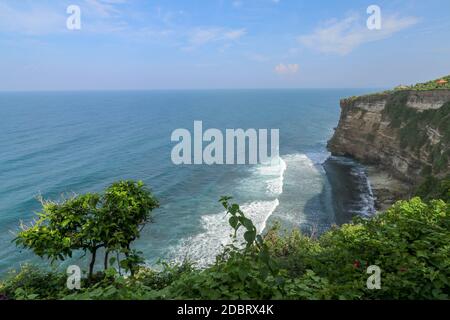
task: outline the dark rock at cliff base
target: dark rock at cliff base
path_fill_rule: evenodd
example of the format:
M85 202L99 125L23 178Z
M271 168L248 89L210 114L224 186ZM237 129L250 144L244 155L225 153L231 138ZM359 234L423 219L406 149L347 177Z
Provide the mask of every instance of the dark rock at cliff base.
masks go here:
M323 165L332 188L332 193L336 222L339 225L349 222L355 216L361 216L368 217L372 216L375 212L373 195L371 189L366 173L365 168L351 159L343 157L330 157Z

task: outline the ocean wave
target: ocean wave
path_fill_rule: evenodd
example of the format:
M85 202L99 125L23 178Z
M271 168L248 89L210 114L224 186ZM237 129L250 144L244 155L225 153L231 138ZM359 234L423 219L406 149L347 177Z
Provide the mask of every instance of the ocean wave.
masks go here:
M201 223L204 231L196 235L183 240L180 245L173 249L173 257L176 262L181 262L185 259L191 261L195 261L198 267L204 267L214 262L217 255L221 253L224 247L233 243L232 230L228 223L229 217L225 211L215 214L205 215L201 217ZM278 199L270 201L257 201L242 205L241 208L248 218L252 219L259 233L265 229L267 220L279 204ZM241 246L244 244L238 240L242 238L243 229L237 236L238 241L233 244Z
M287 168L287 163L280 157L275 158L270 164L266 165L261 165L257 167L258 174L265 179L266 186L266 190L269 195L279 195L283 193L283 188L284 174Z
M324 152L309 152L304 155L308 156L306 157L311 160L313 164L317 165L321 165L330 157L331 153L327 151L322 151Z
M279 201L277 197L283 192L283 186L284 174L287 168L287 163L280 157L278 157L267 164L261 164L255 167L251 168L250 176L244 178L239 182L237 190L241 190L258 200L247 202L240 206L245 215L252 220L259 233L262 233L265 229L269 218L279 205ZM172 250L174 260L180 262L186 258L196 262L198 266L202 267L214 262L215 257L223 250L224 246L234 243L231 235L232 231L228 222L229 218L224 211L219 213L203 215L201 218L201 224L203 232L182 240L180 244ZM242 239L243 229L237 234L237 239ZM238 245L243 245L238 242L233 244Z

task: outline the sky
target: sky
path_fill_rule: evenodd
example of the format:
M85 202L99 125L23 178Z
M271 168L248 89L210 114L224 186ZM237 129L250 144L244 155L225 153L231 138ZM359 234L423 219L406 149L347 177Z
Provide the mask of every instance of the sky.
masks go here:
M61 90L113 90L267 88L383 88L429 80L450 74L450 0L369 0L314 1L306 0L68 0L0 0L0 91ZM373 11L368 14L367 10L372 4L380 7L381 29L371 31L366 24ZM81 29L69 30L66 22L72 15L66 11L70 5L76 5L80 10Z

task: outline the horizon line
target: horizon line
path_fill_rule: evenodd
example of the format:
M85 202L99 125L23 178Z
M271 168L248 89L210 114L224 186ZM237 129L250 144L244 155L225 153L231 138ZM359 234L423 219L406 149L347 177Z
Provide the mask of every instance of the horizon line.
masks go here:
M45 89L15 90L0 90L0 93L65 93L74 92L72 93L81 92L141 92L164 91L242 91L277 90L344 90L349 89L353 90L358 89L365 90L363 89L376 90L385 90L391 87L291 87L287 88L267 87L262 87L260 88L165 88L143 89Z

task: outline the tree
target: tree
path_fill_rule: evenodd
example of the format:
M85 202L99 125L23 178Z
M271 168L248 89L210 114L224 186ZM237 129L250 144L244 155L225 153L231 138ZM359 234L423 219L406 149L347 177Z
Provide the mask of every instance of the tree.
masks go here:
M160 206L158 202L146 188L142 182L126 181L120 181L107 188L103 197L103 206L101 211L102 239L104 239L105 249L105 270L108 266L108 254L113 251L124 254L127 258L120 262L122 267L134 273L134 266L140 262L138 253L131 250L131 243L139 238L141 230L151 219L151 211Z
M136 251L130 249L132 242L138 238L142 229L150 220L152 211L159 206L158 202L143 182L127 181L121 181L110 185L103 194L88 194L72 197L61 202L41 201L43 208L37 219L29 226L22 226L15 240L17 245L29 249L42 258L47 258L52 261L63 260L72 257L74 251L80 250L91 255L89 266L89 279L93 275L98 249L105 248L105 269L108 268L108 256L111 252L123 253L126 258L117 263L133 273L136 265L142 260Z

